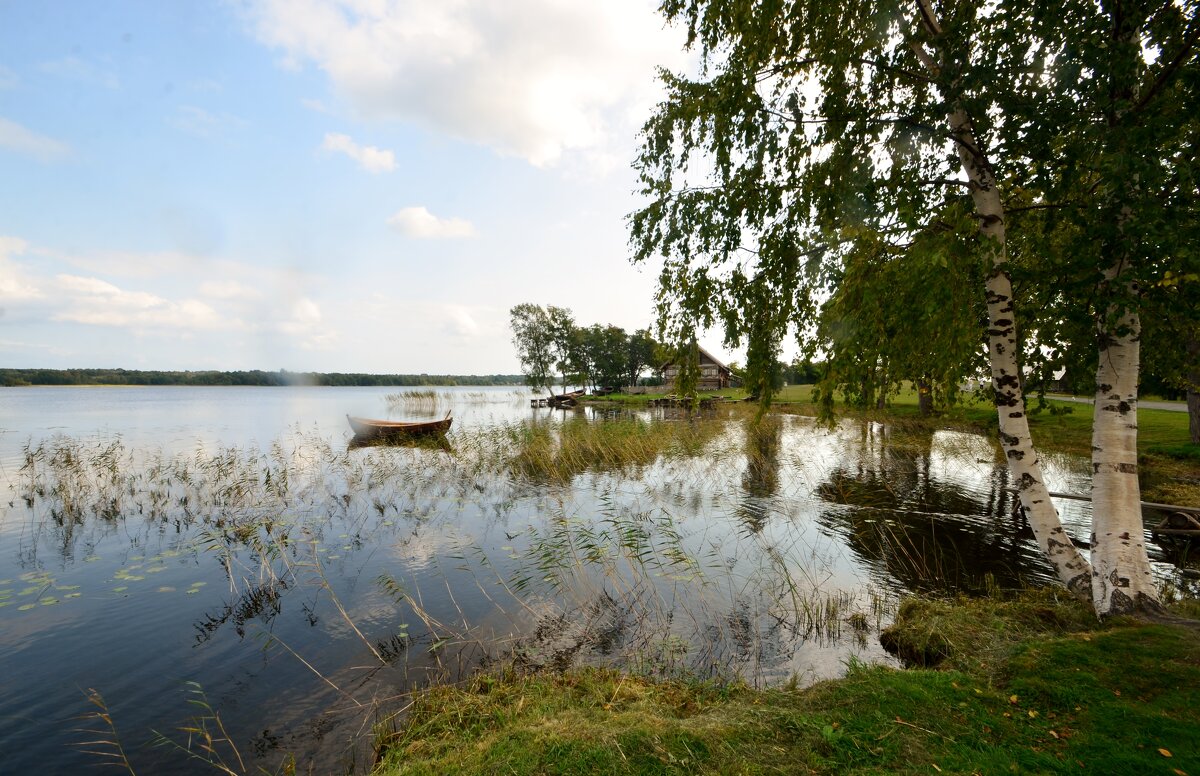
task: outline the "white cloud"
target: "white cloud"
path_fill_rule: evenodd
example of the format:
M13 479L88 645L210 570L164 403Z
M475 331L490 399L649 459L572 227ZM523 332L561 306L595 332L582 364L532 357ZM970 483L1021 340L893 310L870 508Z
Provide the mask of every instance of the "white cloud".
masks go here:
M328 74L336 90L365 118L400 118L543 165L553 163L567 150L589 150L605 146L614 130L630 143L639 112L632 108L649 103L658 92L654 68L660 64L676 67L684 61L681 36L665 30L652 2L581 2L577 0L507 0L503 3L465 0L241 0L251 26L259 41L282 52L287 67L312 63Z
M245 120L233 115L222 113L213 113L197 106L187 105L178 106L175 115L168 119L168 123L178 129L203 138L211 138L246 125Z
M124 290L99 278L60 274L54 278L54 290L67 304L52 315L51 320L99 326L124 327L139 329L176 329L195 330L228 328L234 324L206 303L193 299L171 300L146 292Z
M42 71L65 79L91 85L99 86L110 89L117 89L120 85L119 79L112 73L102 69L91 63L75 57L66 58L42 63L39 67Z
M20 238L9 236L0 235L0 260L3 260L12 255L24 253L28 247L28 242Z
M306 333L311 329L321 323L322 315L319 306L312 300L306 297L302 297L293 301L286 317L278 323L278 329L282 332L295 335Z
M358 162L362 168L372 173L389 172L395 169L395 159L392 151L377 148L373 146L359 146L353 139L346 135L335 133L326 133L322 146L324 150L343 153Z
M0 117L0 147L23 154L32 156L44 162L52 161L66 156L69 152L69 146L55 139L39 134L5 118Z
M236 281L228 280L224 281L204 281L198 289L201 295L215 299L224 300L254 300L262 297L261 291L257 288L240 283Z
M443 332L449 336L466 339L472 339L480 333L480 327L466 308L459 306L447 306L444 311Z
M472 237L475 233L473 225L467 220L455 217L442 219L434 215L424 206L414 206L401 209L387 220L388 224L405 236L421 239L446 239Z
M174 252L141 254L124 252L76 256L31 245L20 238L0 235L0 312L6 326L37 326L53 322L59 337L71 341L103 339L108 356L129 357L132 336L140 343L157 336L163 343L185 339L201 350L160 348L155 358L185 365L203 349L206 358L214 354L223 368L234 368L238 358L247 358L246 343L255 343L251 364L266 354L325 351L339 348L338 322L324 312L320 293L328 290L329 280L290 268L271 268L221 259L210 259ZM65 354L78 360L80 352ZM3 333L13 338L16 328Z
M301 101L301 105L307 109L315 112L324 114L331 115L332 111L320 100L313 98L303 98Z
M10 304L16 302L25 302L42 298L44 294L38 287L36 279L29 276L23 267L9 257L16 255L25 254L29 243L18 238L0 235L0 301Z
M7 67L0 65L0 90L15 89L19 83L19 79L16 73Z

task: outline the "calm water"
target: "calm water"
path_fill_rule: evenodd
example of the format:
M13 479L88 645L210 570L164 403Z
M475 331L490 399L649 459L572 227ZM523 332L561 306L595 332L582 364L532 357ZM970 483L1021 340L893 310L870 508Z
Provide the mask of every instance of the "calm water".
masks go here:
M189 756L185 727L209 732L220 759L235 769L276 766L287 752L319 772L369 765L369 726L403 705L404 693L432 681L452 680L493 659L523 665L613 664L662 675L685 672L766 682L837 675L848 656L885 661L875 636L897 594L911 590L971 590L1044 581L1049 572L1013 509L1006 469L989 440L956 432L915 435L868 423L845 423L831 431L801 417L773 416L759 426L738 406L693 421L666 413L532 410L526 395L511 388L440 388L436 397L389 403L395 388L34 388L0 389L0 761L12 773L69 772L98 762L115 747L79 742L119 740L134 767L149 773L194 772L208 767ZM352 448L344 416L431 417L455 412L448 448ZM1052 490L1087 492L1087 462L1051 456L1048 473ZM1076 537L1088 535L1086 503L1064 502L1064 519ZM1182 586L1189 582L1158 548L1152 548L1161 577ZM93 715L101 696L118 732Z

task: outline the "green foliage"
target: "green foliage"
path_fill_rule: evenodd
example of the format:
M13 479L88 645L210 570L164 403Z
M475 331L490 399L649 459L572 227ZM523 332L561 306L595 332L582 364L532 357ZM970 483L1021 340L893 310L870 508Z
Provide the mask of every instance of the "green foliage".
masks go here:
M513 307L511 314L515 345L529 385L549 389L553 369L557 369L562 379L564 392L568 383L614 390L626 385L634 385L643 371L654 363L660 347L645 328L629 335L619 326L597 324L587 327L577 326L570 310L552 306L544 307L527 303Z
M611 325L603 326L597 323L586 330L583 338L592 368L591 375L593 385L607 389L615 389L621 387L629 370L629 338L622 328Z
M632 333L628 339L626 354L625 375L625 384L630 386L637 385L641 374L645 369L657 366L655 358L658 345L648 329L641 329Z
M1195 141L1199 139L1200 25L1193 2L1120 4L1070 0L1050 4L947 2L663 0L666 19L684 25L702 64L697 77L663 74L667 95L646 124L637 166L647 205L629 217L635 261L662 260L658 302L660 328L686 343L700 326L722 325L729 345L747 341L747 388L769 402L780 339L797 333L808 356L831 355L819 397L828 412L837 389L862 408L880 404L902 379L917 381L926 413L938 392L947 397L979 367L983 342L988 344L1001 425L1012 448L1028 446L1023 413L1004 410L1023 402L1022 355L1035 355L1043 386L1062 364L1073 374L1125 361L1106 358L1115 344L1136 361L1142 307L1195 320L1194 303L1169 292L1163 280L1195 274ZM1114 499L1098 503L1101 524L1114 517L1109 504L1132 508ZM1134 435L1133 425L1114 426L1109 434ZM1021 450L1015 469L1032 463Z
M762 387L771 354L786 331L798 333L813 354L824 348L836 356L827 381L863 405L904 379L928 379L950 397L959 378L978 369L984 328L979 289L983 276L971 205L946 118L951 110L966 110L982 154L1010 209L1009 244L1023 321L1017 332L1045 379L1064 366L1076 381L1095 369L1095 327L1130 305L1146 304L1172 325L1197 318L1178 281L1196 275L1195 160L1196 120L1196 22L1180 5L1152 3L1121 11L1081 0L1047 5L940 3L937 23L920 23L916 7L866 3L751 3L744 0L670 0L661 7L669 20L682 23L706 67L697 79L663 75L669 95L646 124L638 165L647 205L629 218L637 262L662 257L659 309L662 328L687 342L696 327L722 324L729 342L749 341L751 390ZM1183 340L1163 332L1161 350L1179 354ZM1114 263L1122 268L1121 282L1101 282ZM817 326L816 304L828 297Z
M510 325L513 335L513 343L523 370L526 382L531 388L545 390L549 393L555 365L557 334L555 323L545 309L538 305L530 303L522 303L510 309Z
M573 347L575 343L574 333L576 328L573 315L569 309L552 306L546 306L547 323L551 331L554 365L562 377L562 390L566 391L568 382L576 376L571 373Z
M983 370L979 324L986 316L981 289L985 269L973 257L970 243L975 226L960 206L944 213L937 228L918 235L912 244L899 249L882 240L860 239L845 255L833 296L824 304L816 332L821 347L829 354L821 390L828 397L838 390L852 407L871 407L876 398L898 394L903 381L921 381L928 384L941 405L955 402L963 376Z

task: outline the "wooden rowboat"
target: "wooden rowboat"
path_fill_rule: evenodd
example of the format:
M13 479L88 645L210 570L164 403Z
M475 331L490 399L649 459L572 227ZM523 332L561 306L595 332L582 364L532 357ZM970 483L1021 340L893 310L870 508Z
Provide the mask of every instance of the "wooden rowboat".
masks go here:
M399 440L423 437L440 437L446 434L452 423L451 413L447 412L446 418L437 421L415 422L405 422L368 419L347 415L347 419L357 439L364 440Z

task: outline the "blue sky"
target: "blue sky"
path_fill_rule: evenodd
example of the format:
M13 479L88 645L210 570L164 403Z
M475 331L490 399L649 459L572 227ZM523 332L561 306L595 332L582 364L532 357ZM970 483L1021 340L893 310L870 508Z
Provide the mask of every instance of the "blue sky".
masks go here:
M638 128L659 95L655 67L686 68L682 31L664 28L650 0L440 0L240 0L236 2L0 1L0 366L485 373L518 371L506 320L509 307L527 301L570 307L580 323L614 323L632 330L650 324L657 267L630 267L624 216L637 205L632 161Z

